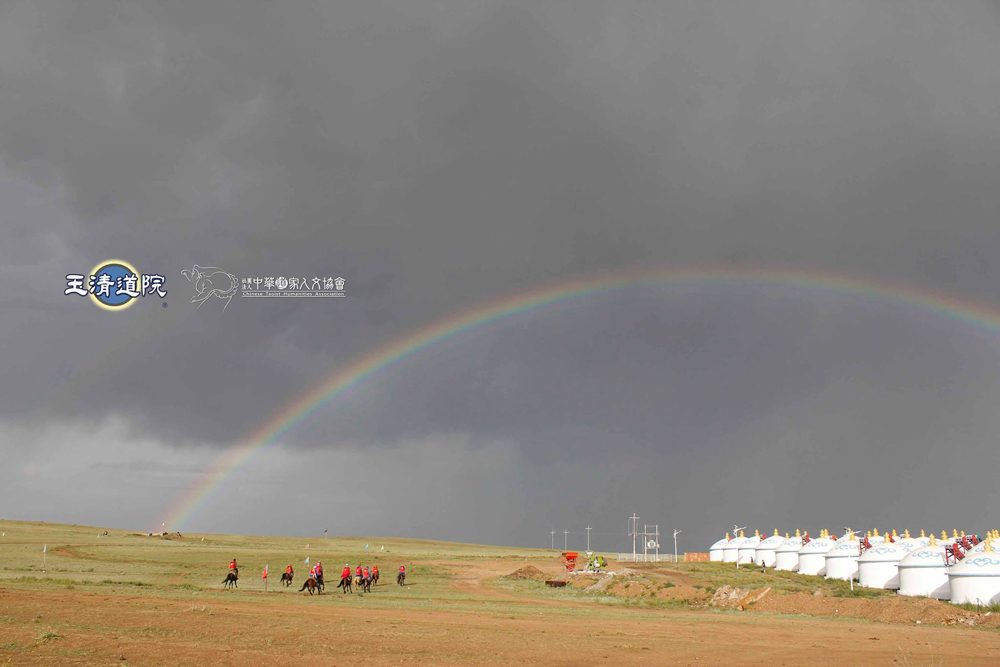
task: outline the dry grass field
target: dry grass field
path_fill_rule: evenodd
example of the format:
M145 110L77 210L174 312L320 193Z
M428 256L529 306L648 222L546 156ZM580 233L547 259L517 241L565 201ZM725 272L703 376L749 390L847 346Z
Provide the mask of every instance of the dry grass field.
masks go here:
M708 563L624 567L612 563L616 576L573 575L565 588L549 588L541 580L564 577L557 552L390 538L284 538L218 535L149 536L129 531L91 527L0 521L0 660L0 665L395 665L406 664L575 665L748 664L799 665L860 663L910 665L985 664L1000 662L1000 636L992 615L954 608L948 604L850 588L843 583ZM384 577L370 593L343 594L332 584L318 597L299 591L308 558L322 561L329 580L337 578L344 563L378 563ZM228 561L236 557L242 570L238 590L222 590ZM286 589L277 582L287 563L296 568L296 584ZM407 565L407 586L395 586L394 578L400 562ZM267 592L260 576L265 563L271 568ZM739 591L721 601L727 586Z

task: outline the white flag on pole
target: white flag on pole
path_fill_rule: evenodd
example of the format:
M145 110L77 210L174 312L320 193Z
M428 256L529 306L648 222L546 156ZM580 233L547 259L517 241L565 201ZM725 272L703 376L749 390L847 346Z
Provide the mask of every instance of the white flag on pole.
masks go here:
M308 564L310 562L310 558L308 556L303 563Z
M45 545L43 545L43 553L46 553L47 549L47 544Z

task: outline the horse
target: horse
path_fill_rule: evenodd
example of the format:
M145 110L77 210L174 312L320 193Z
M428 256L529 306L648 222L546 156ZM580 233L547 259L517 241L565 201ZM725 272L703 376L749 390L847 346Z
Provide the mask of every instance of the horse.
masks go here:
M397 583L399 586L403 586L405 581L405 572L400 572L397 576Z
M281 583L287 587L291 585L293 578L293 574L288 572L283 572L281 576Z
M224 588L227 589L231 587L238 588L237 582L238 578L238 571L234 571L228 573L226 577L222 583L224 584Z
M352 593L352 579L351 575L346 577L343 577L338 585L338 588L342 588L344 593L351 591Z
M325 589L325 585L324 578L322 574L318 574L316 578L317 585L321 591Z
M309 576L305 581L300 589L300 592L308 588L309 594L312 595L314 590L316 590L317 594L321 594L322 591L318 583L315 578Z
M372 575L372 584L376 586L379 579L380 574L377 572L373 572Z
M370 576L362 578L361 587L363 592L370 592L371 588L371 580Z

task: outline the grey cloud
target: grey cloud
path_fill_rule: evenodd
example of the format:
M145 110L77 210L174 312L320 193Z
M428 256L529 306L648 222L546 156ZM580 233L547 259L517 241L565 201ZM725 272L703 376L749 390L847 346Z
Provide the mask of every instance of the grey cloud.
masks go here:
M252 3L9 2L0 12L0 229L0 276L11 289L0 300L0 419L34 431L56 422L96 433L109 415L122 420L122 437L179 447L177 456L217 449L237 441L335 369L445 314L545 282L606 270L714 262L810 266L949 290L990 304L997 300L999 45L996 7L988 3L574 3L438 3L415 1L334 6ZM569 457L596 497L614 505L664 502L646 487L682 463L697 472L673 483L693 497L721 483L752 491L762 506L788 496L767 494L770 466L786 475L845 477L853 464L824 452L854 452L852 443L878 438L890 453L872 463L871 492L891 503L896 454L954 439L957 455L974 462L992 427L978 396L989 396L994 339L943 318L879 301L798 288L704 287L629 290L554 306L443 342L370 378L283 436L282 446L316 454L336 446L370 446L383 453L428 437L461 438L471 452L507 442L536 483L522 494L565 514L599 505L565 486L565 504L547 493ZM196 311L180 271L194 264L218 266L240 275L344 275L350 296L338 303L237 301L223 313L211 303ZM168 308L145 302L114 316L62 293L62 277L112 256L168 275ZM680 502L686 516L714 525L729 518ZM540 527L527 520L510 534L532 541ZM87 441L94 459L106 459L110 445ZM923 481L934 455L912 473ZM867 401L847 400L850 386Z

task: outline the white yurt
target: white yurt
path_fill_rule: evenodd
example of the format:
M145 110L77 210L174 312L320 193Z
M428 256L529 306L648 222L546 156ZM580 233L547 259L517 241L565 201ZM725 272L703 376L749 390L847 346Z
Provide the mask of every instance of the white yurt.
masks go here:
M824 575L826 567L826 554L835 544L835 540L828 537L824 530L819 537L803 544L798 553L798 571L800 574L813 575Z
M948 577L948 568L945 558L945 548L937 544L935 539L931 535L928 546L921 547L907 554L899 563L899 594L909 596L924 596L945 600L950 599L950 591Z
M723 562L727 562L736 563L738 558L738 552L739 548L747 539L741 530L740 535L734 537L728 541L723 550Z
M993 552L993 539L988 539L983 542L984 548L983 552L968 555L948 572L952 602L956 604L969 603L983 605L990 605L1000 602L1000 553Z
M858 570L858 562L860 555L860 541L853 532L848 532L827 551L826 557L825 577L829 579L838 579L846 581L857 578Z
M894 542L897 545L907 550L907 552L912 551L922 546L927 546L918 538L913 538L907 529L902 537L895 537Z
M873 532L869 532L866 537L871 545L874 546L881 544L885 542L888 535L888 533L884 536L880 535L876 528Z
M899 588L899 562L912 550L901 544L902 539L896 542L884 542L865 551L859 559L859 582L862 587L894 590ZM913 547L917 547L917 543L913 543Z
M920 544L922 546L929 546L930 542L930 538L925 534L925 530L921 529L919 537L915 538Z
M710 562L719 562L723 561L724 553L724 549L731 538L727 532L725 538L719 540L712 545L709 550Z
M769 567L774 567L776 560L776 550L785 542L785 538L780 535L776 529L773 535L763 539L757 547L755 558L755 563Z
M799 530L796 530L796 536L785 539L775 552L775 569L782 571L796 571L798 568L798 553L802 545L802 538Z
M757 562L754 560L757 547L761 541L759 531L755 530L755 536L746 539L739 547L738 552L738 564L748 564Z

